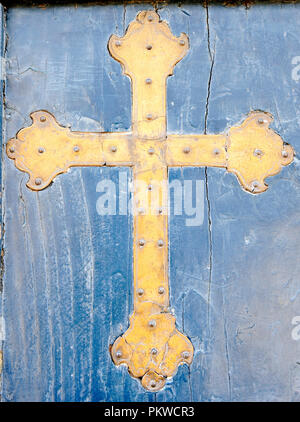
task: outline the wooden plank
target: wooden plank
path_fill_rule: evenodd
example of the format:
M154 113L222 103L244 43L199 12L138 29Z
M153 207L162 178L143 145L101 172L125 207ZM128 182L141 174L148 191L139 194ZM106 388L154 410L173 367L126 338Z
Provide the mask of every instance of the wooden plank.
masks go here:
M98 216L95 204L100 195L96 191L99 180L108 179L118 184L119 169L73 169L46 190L36 194L27 189L24 184L26 177L20 174L6 160L5 171L5 220L8 228L5 241L6 259L4 310L8 323L4 354L5 358L3 396L4 401L147 401L153 399L154 395L146 395L139 383L129 377L125 368L116 368L111 361L108 346L128 327L128 316L132 308L131 290L132 286L132 222L130 216ZM123 28L123 7L100 7L88 8L63 7L55 9L9 9L7 27L9 33L7 88L7 138L28 122L29 111L42 108L54 112L62 123L70 123L75 130L127 130L129 125L130 101L130 88L128 79L121 76L121 67L110 58L106 46L110 34L115 31L121 35ZM123 170L130 181L130 172Z
M1 218L0 223L0 247L1 251L0 262L0 399L1 401L2 379L3 353L3 343L5 339L5 321L3 313L3 260L2 256L3 250L3 231L2 208L2 195L0 195ZM3 119L4 99L3 95L5 75L5 68L4 55L5 41L4 18L4 13L2 4L0 4L0 26L1 30L0 39L0 55L1 59L0 78L0 107L1 111L0 116L0 130L3 134ZM1 150L0 156L1 158L1 162L0 166L1 170L0 175L0 183L2 183L2 148Z

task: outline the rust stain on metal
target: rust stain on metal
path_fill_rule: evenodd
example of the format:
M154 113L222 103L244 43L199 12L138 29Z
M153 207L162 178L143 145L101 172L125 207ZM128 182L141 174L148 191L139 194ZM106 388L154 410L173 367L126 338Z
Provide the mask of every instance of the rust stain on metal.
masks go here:
M111 36L108 45L111 56L121 63L124 73L130 77L132 82L132 131L124 133L92 133L74 132L59 125L51 114L46 111L32 112L33 125L21 130L7 145L7 153L18 169L29 174L28 188L37 191L46 188L58 174L65 172L72 166L132 166L134 179L134 311L130 318L130 327L111 347L112 359L116 365L127 364L130 375L140 379L144 388L150 391L158 391L165 385L166 379L175 376L179 364L191 364L193 357L193 347L189 339L175 328L175 318L169 309L168 252L168 205L167 172L169 166L209 166L222 167L235 174L244 189L253 193L260 193L267 189L264 179L279 172L282 167L292 162L294 154L292 147L283 143L281 137L268 127L272 119L270 114L258 111L251 112L240 126L233 127L223 134L215 135L167 135L166 130L166 78L173 73L173 68L187 53L189 46L188 35L173 36L167 24L161 21L158 14L152 10L139 13L135 21L130 24L124 37ZM150 198L152 194L157 199L155 208Z

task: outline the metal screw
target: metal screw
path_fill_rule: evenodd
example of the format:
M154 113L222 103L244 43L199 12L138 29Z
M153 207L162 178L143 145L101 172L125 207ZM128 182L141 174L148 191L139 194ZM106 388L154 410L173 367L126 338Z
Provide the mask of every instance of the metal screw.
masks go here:
M122 353L119 349L116 353L116 357L119 358L123 357L122 356Z
M45 122L46 121L46 117L45 116L41 116L40 119L41 122Z
M180 40L179 43L182 47L183 46L185 45L185 41L184 40Z
M149 154L152 155L154 154L155 150L153 148L149 148L148 151Z
M80 149L79 146L74 146L73 151L75 152L79 152Z
M144 290L141 288L140 287L137 291L137 293L140 297L141 296L144 294Z
M161 239L159 239L157 243L159 247L162 247L164 244L163 240Z
M158 292L160 294L164 294L165 292L165 291L164 287L160 286L162 287L159 287Z
M185 352L182 352L182 356L184 359L188 359L190 355L191 354L187 351L183 351Z
M152 190L152 185L150 183L148 186L148 190L152 191L150 190Z
M261 150L257 149L255 149L253 153L255 156L259 156L258 157L263 155L263 152Z
M150 383L150 387L153 388L157 387L156 386L156 383L153 379Z
M147 120L152 120L153 118L152 114L147 114L146 116Z
M153 355L157 355L158 351L156 348L152 348L151 353Z
M282 151L282 156L285 158L289 157L288 156L288 152L285 150Z
M268 122L264 119L261 118L257 120L258 124L262 125Z
M9 152L12 153L16 152L15 151L15 146L14 148L13 146L9 148Z
M111 152L113 152L113 153L117 151L117 147L116 146L112 146L111 148Z
M139 242L139 246L141 246L141 247L145 245L145 240L144 239L140 239Z
M155 320L151 320L148 322L148 326L151 328L157 327L156 326L156 321Z
M252 187L255 189L259 187L259 182L257 181L253 181L252 183Z
M39 147L38 150L39 153L41 154L45 152L45 149L43 147Z
M149 15L148 17L148 21L151 22L153 21L153 16Z
M122 45L122 44L120 40L116 40L115 43L116 46L118 47Z
M190 152L190 147L185 147L183 150L184 153L187 154Z
M151 50L152 49L152 45L148 44L146 47L147 50Z
M161 214L163 213L163 209L161 208L162 207L158 208L158 213Z
M216 149L213 150L213 154L215 155L219 155L220 154L220 150L216 148Z
M147 78L145 81L146 84L151 84L152 83L152 79L151 78Z
M36 186L37 185L41 185L42 181L42 179L40 178L36 178L35 181Z

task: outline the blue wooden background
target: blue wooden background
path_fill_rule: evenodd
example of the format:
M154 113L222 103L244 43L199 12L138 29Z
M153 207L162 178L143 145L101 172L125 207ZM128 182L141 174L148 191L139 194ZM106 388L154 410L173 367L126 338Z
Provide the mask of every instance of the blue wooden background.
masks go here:
M98 216L96 184L105 178L118 182L119 168L92 168L74 169L58 177L48 189L36 194L25 187L27 176L16 170L12 162L3 155L4 287L1 311L6 323L6 338L3 345L2 401L300 401L300 341L292 338L292 319L300 313L300 212L300 178L298 158L278 175L269 179L269 191L256 196L243 191L235 177L221 169L171 169L170 180L203 180L205 185L205 208L204 223L198 227L185 226L186 215L170 217L170 272L171 302L177 318L177 324L192 340L195 347L195 358L190 368L182 366L173 380L159 394L145 392L138 382L128 375L126 368L116 368L110 358L108 345L128 327L128 315L132 310L132 221L130 216ZM300 146L300 81L295 64L300 53L300 5L257 5L250 8L172 4L159 9L161 17L169 23L174 34L185 32L189 35L191 48L186 58L176 66L175 75L168 80L168 131L174 133L218 133L243 119L251 109L261 109L272 113L275 118L273 128L298 151ZM71 125L74 130L93 131L121 131L130 129L130 82L107 51L107 41L112 32L121 35L140 10L152 8L148 5L113 5L84 7L10 8L7 13L5 142L21 128L30 124L29 113L42 108L54 113L60 123Z

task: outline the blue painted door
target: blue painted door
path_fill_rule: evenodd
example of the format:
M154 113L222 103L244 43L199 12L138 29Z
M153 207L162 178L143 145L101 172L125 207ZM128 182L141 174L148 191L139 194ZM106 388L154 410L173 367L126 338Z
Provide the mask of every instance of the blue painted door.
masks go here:
M108 346L128 328L128 316L132 311L132 217L118 212L114 215L101 215L97 212L98 182L112 180L118 188L120 171L124 172L130 186L131 170L112 168L75 168L57 178L50 187L36 194L25 187L27 176L17 170L4 153L2 157L3 229L1 304L1 335L3 355L2 401L300 401L300 260L300 177L298 160L268 181L269 190L258 196L243 191L235 177L221 169L175 168L169 172L169 181L202 181L204 186L204 218L198 226L187 225L188 214L175 215L171 208L169 232L171 302L179 329L191 338L196 350L192 367L181 366L176 376L158 393L145 392L139 382L128 375L126 368L113 366ZM300 4L242 6L228 8L184 3L165 5L158 9L162 19L168 22L175 35L185 32L189 35L191 48L186 58L177 65L173 76L168 81L168 133L219 133L243 119L250 110L260 109L274 114L273 128L297 150L300 145ZM81 131L122 131L130 129L130 81L122 73L120 65L108 55L107 42L112 32L121 36L140 10L151 9L149 5L127 5L8 8L4 30L5 99L3 144L21 128L30 124L29 114L35 110L45 109L54 114L60 123Z

